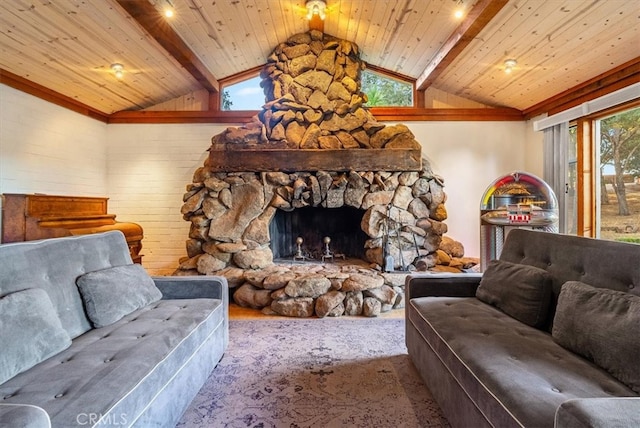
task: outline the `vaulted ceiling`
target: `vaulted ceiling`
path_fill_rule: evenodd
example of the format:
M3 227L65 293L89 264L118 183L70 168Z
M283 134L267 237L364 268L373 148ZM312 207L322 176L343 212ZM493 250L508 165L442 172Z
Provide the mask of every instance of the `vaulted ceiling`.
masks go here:
M264 64L275 47L295 34L309 30L304 0L5 0L0 3L0 66L3 82L28 82L105 114L126 110L140 110L205 89L215 96L221 83L255 70ZM542 103L586 83L597 86L602 75L626 84L640 82L640 0L360 0L327 0L326 18L322 23L325 33L359 44L362 58L369 64L414 80L418 89L439 91L488 106L533 111ZM120 62L125 68L124 79L116 80L109 66ZM161 11L166 4L173 4L176 14L171 20L162 16ZM504 72L506 59L518 60L510 75ZM466 14L461 20L453 17L454 8L464 6Z

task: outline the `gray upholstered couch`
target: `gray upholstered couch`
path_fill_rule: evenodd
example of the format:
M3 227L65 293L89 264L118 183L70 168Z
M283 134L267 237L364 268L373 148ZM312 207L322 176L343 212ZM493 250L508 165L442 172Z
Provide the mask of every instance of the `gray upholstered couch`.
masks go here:
M214 277L149 277L141 266L133 264L124 236L118 231L100 234L0 245L0 410L0 426L15 427L129 426L150 427L173 427L222 356L228 342L228 287L225 279Z
M441 275L416 275L407 278L406 343L411 357L431 391L454 427L623 427L640 426L640 261L640 245L629 244L519 229L509 232L499 260L491 262L483 274Z

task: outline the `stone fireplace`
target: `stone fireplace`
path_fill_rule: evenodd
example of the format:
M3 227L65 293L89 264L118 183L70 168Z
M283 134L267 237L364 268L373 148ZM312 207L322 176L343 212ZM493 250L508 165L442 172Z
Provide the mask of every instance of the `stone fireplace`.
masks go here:
M405 125L386 126L378 122L363 105L367 96L360 91L360 72L364 67L356 44L315 31L292 36L274 50L261 74L266 103L262 111L249 123L241 127L232 127L213 137L208 158L203 166L197 169L184 197L182 213L191 224L187 246L187 257L181 261L178 274L222 275L227 277L238 304L292 316L331 315L372 315L403 305L403 276L399 279L384 269L403 272L432 269L438 264L451 264L452 256L461 267L465 262L461 245L443 236L447 232L444 183L421 158L421 146ZM332 263L341 256L363 260L358 264ZM298 238L302 238L303 259L295 260ZM323 252L334 256L329 263L321 263Z

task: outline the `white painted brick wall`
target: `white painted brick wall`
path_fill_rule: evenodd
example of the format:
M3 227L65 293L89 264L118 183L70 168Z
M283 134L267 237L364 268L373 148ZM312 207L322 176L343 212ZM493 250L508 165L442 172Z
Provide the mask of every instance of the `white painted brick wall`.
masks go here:
M204 163L211 138L226 129L228 125L214 124L131 124L105 125L0 84L0 192L14 193L37 192L68 195L109 196L109 213L117 214L117 220L137 222L144 228L143 265L153 275L171 274L177 267L179 258L186 255L185 242L188 237L189 223L183 220L180 211L185 186L192 181L193 172ZM469 256L479 256L479 203L485 188L497 177L515 170L533 167L528 159L537 146L542 151L541 134L527 135L527 122L411 122L406 125L414 132L435 172L444 177L447 200L449 235L463 243ZM539 141L529 141L539 136Z
M55 105L4 85L0 84L0 193L41 193L63 195L104 196L107 192L106 124Z
M144 231L143 248L143 266L154 275L169 275L177 268L179 258L186 256L185 242L188 237L190 223L183 219L180 210L186 185L192 182L193 172L204 163L212 136L226 129L227 125L192 124L184 125L146 125L125 124L121 125L109 125L107 132L108 138L108 179L110 212L117 213L118 220L135 222L141 225Z

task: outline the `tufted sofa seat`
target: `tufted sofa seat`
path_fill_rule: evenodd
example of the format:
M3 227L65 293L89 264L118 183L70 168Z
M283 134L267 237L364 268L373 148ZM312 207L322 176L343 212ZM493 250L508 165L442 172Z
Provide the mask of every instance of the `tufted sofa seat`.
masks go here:
M107 233L0 246L0 264L4 272L0 277L0 295L9 295L26 287L40 286L47 291L61 315L62 323L74 336L70 346L55 355L20 373L0 385L0 426L64 427L81 426L108 426L173 427L224 353L228 340L228 294L226 280L215 277L155 277L154 283L162 293L162 299L135 310L112 324L92 329L77 295L76 278L89 271L130 265L131 261L124 237L119 231ZM17 272L25 260L40 263L28 271Z
M410 356L453 426L468 427L496 426L501 427L585 427L640 426L640 398L636 392L593 362L560 345L552 336L552 320L563 283L578 279L637 293L640 282L640 246L543 233L517 229L510 232L500 259L546 268L553 278L550 314L540 329L529 326L475 296L482 274L453 275L414 275L407 278L406 341ZM625 269L611 267L610 259ZM639 364L636 358L627 364Z

